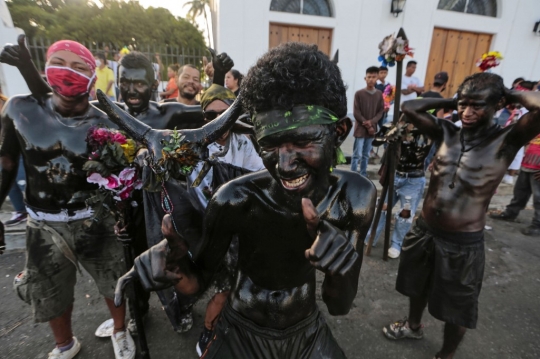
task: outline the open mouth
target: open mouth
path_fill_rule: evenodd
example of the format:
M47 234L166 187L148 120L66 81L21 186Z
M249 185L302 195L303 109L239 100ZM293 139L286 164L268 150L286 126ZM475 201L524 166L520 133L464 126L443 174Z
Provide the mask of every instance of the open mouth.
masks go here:
M137 105L141 103L141 100L138 98L128 98L128 102L133 105Z
M462 126L470 126L475 124L477 122L474 120L466 120L462 119Z
M295 190L303 188L309 178L309 173L291 180L287 180L281 179L282 184L286 189Z

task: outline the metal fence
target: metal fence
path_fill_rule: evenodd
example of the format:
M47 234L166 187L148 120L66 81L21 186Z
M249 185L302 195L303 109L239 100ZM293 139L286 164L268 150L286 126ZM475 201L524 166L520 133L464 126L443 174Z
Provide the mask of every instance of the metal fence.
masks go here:
M200 49L194 49L165 45L153 44L151 45L141 45L131 46L133 51L139 51L146 55L153 63L157 62L154 56L158 53L164 66L161 69L161 80L167 81L167 67L172 64L178 63L179 65L190 64L194 65L202 70L202 56L210 57L210 53L206 50ZM46 54L47 50L55 41L49 39L39 38L32 38L27 40L29 50L32 56L34 62L40 71L44 71L46 60ZM119 51L123 48L115 44L111 43L80 42L85 46L93 53L104 51L108 48L109 55L109 59L112 59L114 53Z

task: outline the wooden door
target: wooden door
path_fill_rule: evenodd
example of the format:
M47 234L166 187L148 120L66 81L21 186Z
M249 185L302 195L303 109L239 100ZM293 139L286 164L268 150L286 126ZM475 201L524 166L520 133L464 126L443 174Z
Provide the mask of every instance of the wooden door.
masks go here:
M290 25L274 24L270 23L269 47L270 49L275 47L282 43L293 41L301 42L309 44L316 44L321 51L329 56L330 56L331 47L332 29L308 27L303 27Z
M480 71L476 66L477 60L485 53L489 51L492 39L492 35L462 31L435 28L433 34L429 58L428 68L425 79L425 87L428 91L433 84L435 74L442 71L446 71L449 75L449 79L446 88L442 95L446 97L452 97L456 92L459 86L467 76Z

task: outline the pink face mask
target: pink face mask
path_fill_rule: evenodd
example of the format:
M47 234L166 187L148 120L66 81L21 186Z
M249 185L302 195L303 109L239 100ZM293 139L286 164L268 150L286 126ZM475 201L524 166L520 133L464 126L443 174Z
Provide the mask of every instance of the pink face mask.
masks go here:
M55 92L66 97L77 97L88 93L93 82L95 74L91 77L87 77L87 76L67 67L57 66L49 66L45 69L47 80L48 82Z

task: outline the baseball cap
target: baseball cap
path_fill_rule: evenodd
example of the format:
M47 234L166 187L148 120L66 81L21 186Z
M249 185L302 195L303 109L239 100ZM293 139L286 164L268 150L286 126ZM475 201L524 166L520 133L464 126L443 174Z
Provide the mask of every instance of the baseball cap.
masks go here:
M448 74L447 72L440 72L436 74L434 78L434 83L437 84L441 85L445 84L448 80L449 79Z

